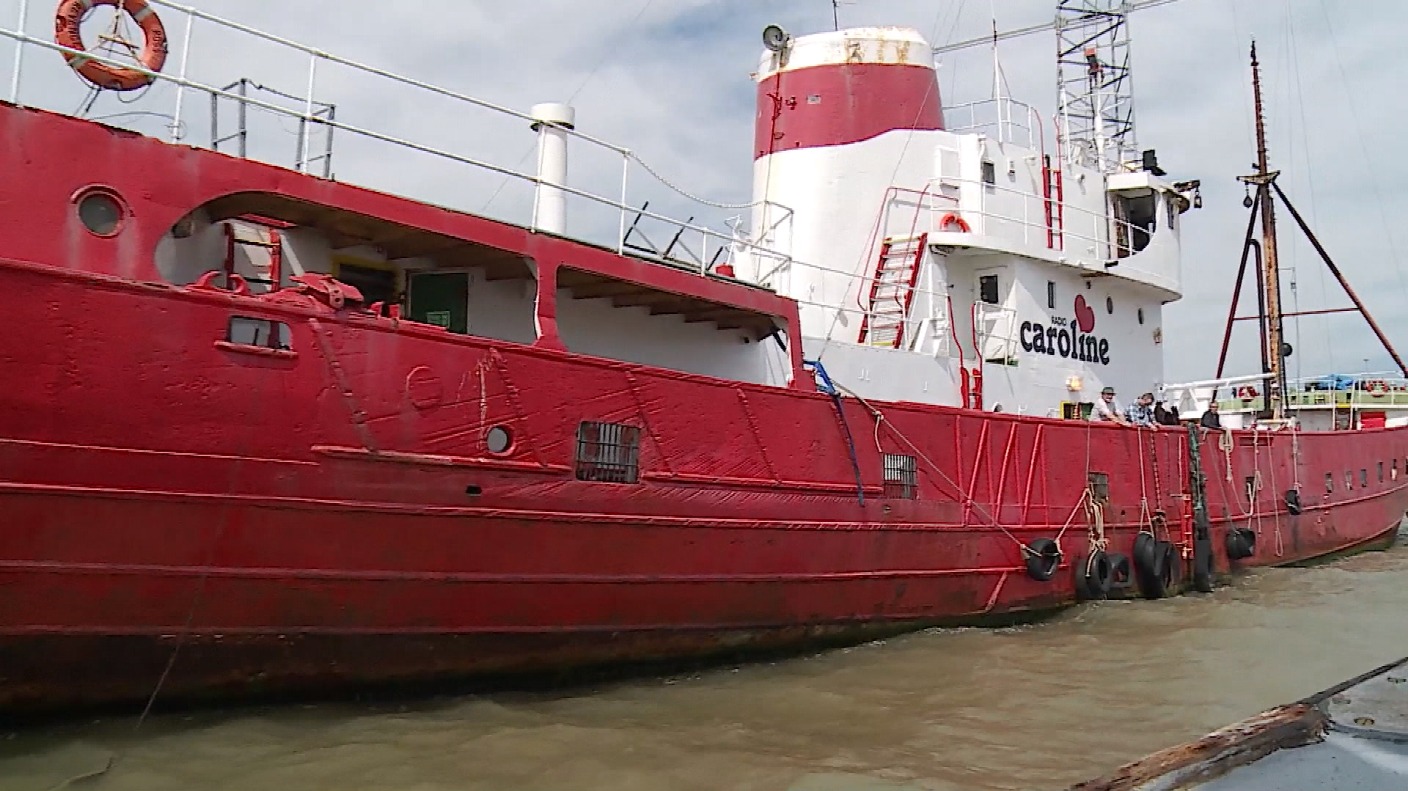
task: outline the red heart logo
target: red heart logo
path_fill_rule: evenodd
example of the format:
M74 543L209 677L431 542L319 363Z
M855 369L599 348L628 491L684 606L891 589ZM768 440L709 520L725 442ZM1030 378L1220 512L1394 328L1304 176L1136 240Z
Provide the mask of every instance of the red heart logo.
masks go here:
M1075 300L1074 308L1076 316L1077 325L1080 331L1084 333L1088 333L1092 332L1095 326L1095 312L1087 303L1083 295L1078 295Z

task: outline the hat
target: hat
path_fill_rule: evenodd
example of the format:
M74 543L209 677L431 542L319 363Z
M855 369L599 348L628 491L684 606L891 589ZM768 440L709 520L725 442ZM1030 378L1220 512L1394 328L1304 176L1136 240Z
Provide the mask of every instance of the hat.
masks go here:
M1101 390L1101 394L1115 394L1115 388L1107 386Z

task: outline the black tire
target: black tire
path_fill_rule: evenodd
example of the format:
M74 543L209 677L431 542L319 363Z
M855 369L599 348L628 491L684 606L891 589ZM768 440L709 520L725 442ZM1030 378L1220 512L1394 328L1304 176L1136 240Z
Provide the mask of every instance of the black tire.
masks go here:
M1129 556L1112 552L1109 556L1111 564L1111 590L1128 588L1133 583L1133 567Z
M1230 560L1241 560L1254 556L1256 549L1256 533L1250 529L1233 527L1228 530L1225 543L1228 556Z
M1170 542L1157 540L1150 534L1142 533L1136 538L1135 549L1135 577L1141 595L1149 599L1158 599L1168 595L1173 585L1177 562L1176 550Z
M1090 556L1084 558L1075 565L1076 581L1076 588L1079 598L1086 600L1106 598L1110 592L1113 576L1113 567L1110 556L1100 550L1094 550Z
M1049 581L1054 575L1060 563L1061 554L1056 542L1050 539L1042 538L1033 540L1025 546L1025 565L1028 575L1038 581Z

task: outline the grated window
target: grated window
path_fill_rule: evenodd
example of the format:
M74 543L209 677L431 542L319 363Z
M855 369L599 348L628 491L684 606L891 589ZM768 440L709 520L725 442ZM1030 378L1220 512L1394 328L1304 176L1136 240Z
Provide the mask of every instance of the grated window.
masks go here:
M577 436L576 467L576 479L586 481L617 483L638 483L639 428L630 425L585 421L579 425Z
M906 455L892 454L883 454L884 480L884 496L893 498L912 499L917 498L917 469L915 457Z

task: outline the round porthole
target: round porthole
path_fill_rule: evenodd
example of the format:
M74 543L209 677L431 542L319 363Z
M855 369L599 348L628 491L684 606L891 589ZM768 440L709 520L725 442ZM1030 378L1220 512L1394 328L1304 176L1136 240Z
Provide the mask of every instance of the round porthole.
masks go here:
M126 208L116 194L103 189L91 189L83 193L77 198L76 205L77 215L86 229L97 236L110 237L119 232L123 226L126 213Z
M1139 308L1137 311L1137 320L1140 325L1143 325L1145 320L1143 308Z
M1111 297L1107 297L1106 302L1107 313L1112 315L1114 311L1114 306L1113 301Z
M504 454L512 447L512 436L508 429L502 426L495 426L490 428L486 434L486 444L488 451L492 454Z

